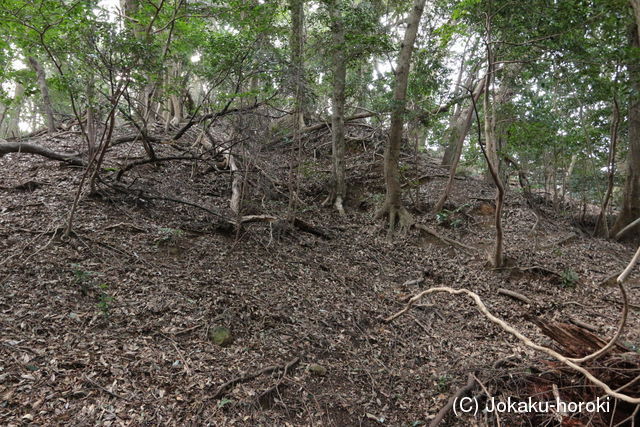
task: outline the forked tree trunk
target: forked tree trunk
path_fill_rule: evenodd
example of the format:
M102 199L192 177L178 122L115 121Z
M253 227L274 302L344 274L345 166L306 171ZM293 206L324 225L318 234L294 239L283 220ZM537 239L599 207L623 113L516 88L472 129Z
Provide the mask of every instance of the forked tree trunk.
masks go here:
M621 211L612 230L612 234L616 234L626 226L640 217L640 64L633 59L628 65L628 71L631 82L631 91L629 99L629 122L628 126L629 144L629 151L627 157L627 172ZM640 4L640 0L632 0L636 21L629 34L631 47L635 49L640 49ZM631 237L640 237L640 227L636 226L633 230L627 231L626 236Z
M388 217L389 223L388 236L392 237L397 223L403 228L410 226L414 220L402 204L399 171L399 160L403 129L409 71L413 47L426 0L415 0L408 19L408 24L397 62L396 78L393 101L393 108L391 116L391 126L389 134L389 142L386 147L384 157L384 168L386 187L386 197L383 205L376 214L376 218Z
M35 58L30 56L28 60L31 66L36 73L38 84L42 98L42 111L48 131L50 134L55 132L56 130L54 115L48 88L45 72L41 65Z
M333 185L328 202L333 204L340 214L344 214L343 202L346 196L345 148L344 133L344 109L345 97L346 63L344 48L345 38L341 6L342 0L329 0L329 13L332 21L333 39L333 87L332 110L332 162Z

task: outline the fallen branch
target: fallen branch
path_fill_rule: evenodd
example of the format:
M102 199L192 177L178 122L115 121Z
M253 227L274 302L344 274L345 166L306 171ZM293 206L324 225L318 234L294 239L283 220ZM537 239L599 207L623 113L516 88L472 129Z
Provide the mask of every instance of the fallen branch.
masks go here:
M331 126L331 122L323 122L317 124L305 127L299 130L299 134L302 135L308 133L325 128L325 127L330 128ZM361 113L344 119L345 125L349 122L352 121L375 116L378 114L370 111L365 113ZM282 135L277 137L268 143L267 146L271 146L276 144L282 140L289 135Z
M529 305L533 305L532 301L527 297L517 292L509 290L502 288L497 289L497 293L511 297L524 303Z
M472 390L476 382L473 373L469 373L468 376L468 380L466 384L457 391L454 395L450 397L447 403L436 415L429 425L429 427L435 427L439 425L444 419L447 414L453 407L460 397Z
M441 235L434 230L422 224L414 224L414 227L421 230L426 232L431 235L439 239L445 243L456 246L467 251L473 252L477 252L477 248L472 247L464 244L455 240Z
M284 365L276 365L267 367L257 372L243 375L235 378L226 382L220 386L212 397L212 399L219 399L237 384L247 382L260 376L282 370L286 373L290 368L298 364L301 358L297 358L293 359Z
M615 240L619 240L622 236L636 226L640 224L640 218L638 218L626 226L615 235Z
M572 233L566 237L561 239L556 242L546 245L542 246L542 249L548 249L556 247L554 246L559 246L577 237L577 235L573 233Z
M592 332L596 332L598 331L596 326L592 325L580 320L580 319L573 317L569 317L569 321L575 325L590 331Z
M53 151L45 147L35 144L27 142L0 142L0 157L1 157L9 153L20 153L35 154L54 160L62 161L72 165L81 166L86 165L85 161L80 157L80 153L72 152L59 152Z

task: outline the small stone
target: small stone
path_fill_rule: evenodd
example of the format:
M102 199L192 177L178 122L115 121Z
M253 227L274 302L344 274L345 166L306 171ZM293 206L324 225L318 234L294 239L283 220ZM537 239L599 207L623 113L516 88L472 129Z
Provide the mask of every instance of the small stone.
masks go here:
M325 376L327 372L327 368L321 365L317 364L309 364L308 369L308 370L312 375L321 376Z
M225 347L229 345L233 342L233 337L229 328L219 326L212 329L209 334L211 339L215 344L220 346Z

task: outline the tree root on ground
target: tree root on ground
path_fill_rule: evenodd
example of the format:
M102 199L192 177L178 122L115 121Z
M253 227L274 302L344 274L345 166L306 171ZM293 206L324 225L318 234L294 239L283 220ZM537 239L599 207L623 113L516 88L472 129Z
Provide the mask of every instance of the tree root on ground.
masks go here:
M296 357L284 365L276 365L267 367L253 373L248 373L230 380L219 386L217 390L212 397L213 400L219 399L227 393L233 387L238 384L250 381L262 375L270 374L279 371L283 371L283 376L294 366L300 362L300 358Z

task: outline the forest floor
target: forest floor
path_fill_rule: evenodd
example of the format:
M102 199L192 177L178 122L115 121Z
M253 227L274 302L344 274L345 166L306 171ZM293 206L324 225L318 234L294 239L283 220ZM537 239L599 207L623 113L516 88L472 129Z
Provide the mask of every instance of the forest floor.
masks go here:
M419 186L405 189L405 200L416 220L441 234L478 250L467 250L415 229L388 242L382 222L372 218L384 195L381 145L351 145L347 167L351 186L345 217L321 205L330 166L326 132L316 132L305 140L305 158L315 158L300 165L300 218L324 231L325 237L263 223L247 224L239 234L224 227L213 211L229 219L230 174L213 172L205 162L176 161L134 168L122 177L122 187L139 189L125 192L100 184L101 196L81 199L69 240L60 237L83 172L36 156L12 154L0 158L0 424L81 425L421 425L428 424L473 371L500 398L515 392L514 384L497 385L496 378L525 378L533 373L554 369L544 355L531 351L480 315L472 301L463 296L435 295L389 325L383 319L403 308L408 297L435 285L463 287L479 294L490 311L537 342L552 345L528 316L565 322L575 318L593 326L596 334L606 339L615 332L621 308L619 289L599 283L626 266L634 252L634 246L590 237L576 226L570 215L558 213L542 202L539 225L532 231L537 218L515 187L508 192L504 216L507 269L495 270L487 266L485 251L494 239L492 186L470 176L457 179L447 214L438 218L427 212L445 186L447 171L423 158L415 164L407 153L403 172ZM632 305L628 324L619 343L636 352L640 350L640 275L636 269L627 285ZM269 197L246 195L252 213L286 216L286 188L275 184ZM278 146L263 150L264 162L255 163L272 182L286 182L287 164ZM143 151L132 144L121 144L111 152L104 173L106 183L126 159L142 158ZM77 150L79 142L65 134L57 138L40 138L43 145ZM521 293L534 302L531 306L497 292L500 287ZM473 419L450 416L445 425L473 425ZM158 144L157 155L175 155L175 147ZM166 199L178 199L207 207L208 211ZM476 423L493 422L488 414L478 416ZM231 331L220 345L212 341ZM553 426L558 420L549 414L546 421Z

